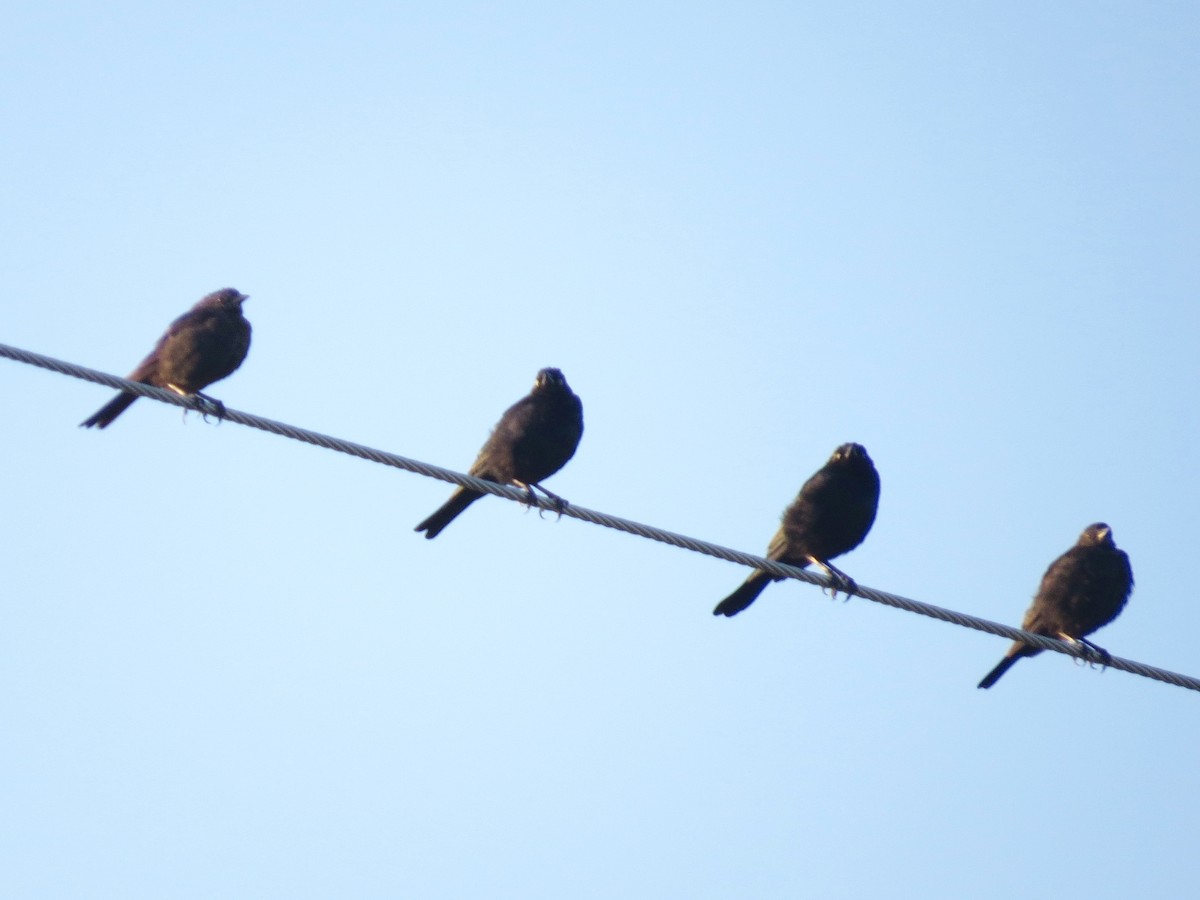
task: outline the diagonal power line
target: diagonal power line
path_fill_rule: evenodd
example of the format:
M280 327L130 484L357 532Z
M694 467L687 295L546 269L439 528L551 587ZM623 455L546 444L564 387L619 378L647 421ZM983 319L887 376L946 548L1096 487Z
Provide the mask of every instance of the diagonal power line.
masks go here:
M313 445L523 503L530 502L526 492L515 487L478 479L469 475L233 409L225 409L224 420ZM834 588L828 577L744 552L571 504L562 511L564 515L652 540L826 588ZM1076 645L984 619L860 585L852 593L868 600L949 623L1019 641L1090 662L1096 661L1089 651ZM169 391L17 348L0 343L0 356L24 363L188 409L204 412L205 408L195 400ZM1195 691L1200 691L1200 679L1115 656L1105 661L1109 667ZM555 511L553 502L538 496L537 507Z

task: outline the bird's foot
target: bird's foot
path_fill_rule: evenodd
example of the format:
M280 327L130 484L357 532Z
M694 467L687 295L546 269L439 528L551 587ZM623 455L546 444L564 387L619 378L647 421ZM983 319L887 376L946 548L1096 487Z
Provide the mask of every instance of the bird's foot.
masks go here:
M565 499L549 491L539 484L533 484L529 485L531 496L534 488L541 491L551 503L553 509L557 514L557 520L561 519L563 513L569 504ZM544 512L543 508L539 507L539 517Z
M216 418L219 422L225 418L226 414L226 408L222 401L213 398L199 392L194 392L193 397L197 405L197 411L201 414L203 421L207 422L210 415Z
M517 486L524 489L525 496L521 503L526 509L530 509L537 505L537 496L532 486L528 484L520 482L516 482Z
M1077 662L1093 668L1099 666L1103 671L1111 662L1111 655L1108 651L1089 641L1084 638L1075 638L1064 634L1059 636L1065 641L1082 650L1085 656L1077 658Z
M844 602L848 602L850 596L858 591L857 585L853 579L827 562L810 557L809 561L823 570L830 580L831 584L827 587L822 588L823 592L827 590L831 591L831 599L836 600L839 592L845 595Z

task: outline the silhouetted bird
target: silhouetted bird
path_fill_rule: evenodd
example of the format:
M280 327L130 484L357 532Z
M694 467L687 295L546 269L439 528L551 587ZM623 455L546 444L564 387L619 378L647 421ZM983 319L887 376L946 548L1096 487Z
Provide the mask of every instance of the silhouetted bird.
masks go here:
M584 430L581 401L570 389L561 371L555 368L546 368L539 371L531 392L506 410L485 443L469 472L473 476L502 484L514 484L528 490L532 503L535 486L562 507L565 502L541 486L540 482L560 470L574 454ZM414 529L431 540L472 503L484 495L479 492L459 487L445 504L418 525Z
M230 287L206 295L188 311L173 321L152 351L129 376L129 380L168 389L184 396L198 396L224 411L219 402L200 394L201 389L229 375L237 369L247 355L251 338L251 325L242 315L241 306L248 297ZM106 427L137 399L137 395L123 392L82 423L83 427Z
M1109 654L1083 638L1114 620L1123 608L1133 588L1133 577L1127 554L1116 547L1110 526L1096 522L1085 529L1074 546L1055 560L1046 571L1033 602L1023 620L1022 629L1029 632L1084 644L1104 657ZM979 684L979 688L990 688L1018 659L1041 654L1042 649L1016 640L1001 661Z
M767 553L768 559L803 568L813 564L823 569L835 583L836 588L848 592L856 588L852 580L830 564L830 560L855 548L864 540L875 519L880 491L880 478L864 447L855 443L846 443L837 448L827 463L804 484L796 498L783 513L781 526L771 541ZM742 585L714 608L714 615L732 616L746 609L771 582L783 579L755 569Z

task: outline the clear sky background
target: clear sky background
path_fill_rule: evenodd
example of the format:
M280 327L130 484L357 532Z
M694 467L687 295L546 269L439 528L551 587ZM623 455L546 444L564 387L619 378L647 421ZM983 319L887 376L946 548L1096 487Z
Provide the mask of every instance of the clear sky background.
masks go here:
M786 503L840 442L861 441L877 462L884 488L873 534L840 565L860 583L1017 625L1046 567L1091 521L1109 521L1138 581L1126 612L1095 639L1117 655L1200 675L1195 539L1200 242L1200 8L1191 2L933 3L67 3L10 7L0 34L0 253L6 285L0 341L124 375L196 298L227 284L246 292L255 340L244 368L211 391L231 406L460 470L543 365L560 366L585 404L586 432L576 458L547 485L575 503L761 553ZM75 427L112 395L107 389L0 360L4 516L0 520L0 896L28 898L604 897L1193 898L1200 875L1200 696L1049 653L1020 663L989 693L975 689L1007 642L794 582L773 585L744 616L717 621L710 609L746 575L738 566L487 498L430 543L411 529L451 492L447 485L141 400L104 433Z

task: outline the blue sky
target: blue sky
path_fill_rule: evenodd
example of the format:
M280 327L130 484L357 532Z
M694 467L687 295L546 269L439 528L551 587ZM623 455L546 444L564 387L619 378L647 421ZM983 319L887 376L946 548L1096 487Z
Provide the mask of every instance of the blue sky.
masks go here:
M0 341L124 375L171 320L202 295L227 284L246 292L255 341L243 369L210 391L230 406L464 470L499 415L546 365L560 366L584 402L586 430L578 455L548 486L579 504L758 553L785 505L840 442L863 442L882 473L882 501L873 534L839 565L861 583L1017 625L1045 568L1093 520L1110 522L1138 582L1127 611L1095 639L1115 654L1196 675L1200 611L1193 599L1198 304L1200 15L1190 3L748 4L85 4L10 9L0 39L0 253L8 285ZM1195 693L1047 655L1021 662L989 693L974 689L1006 642L792 582L772 586L744 616L717 622L710 609L745 576L737 566L487 498L430 543L411 529L450 493L446 485L142 401L102 434L76 428L111 392L3 361L4 591L0 598L0 894L17 897L1050 897L1189 897L1199 877Z

